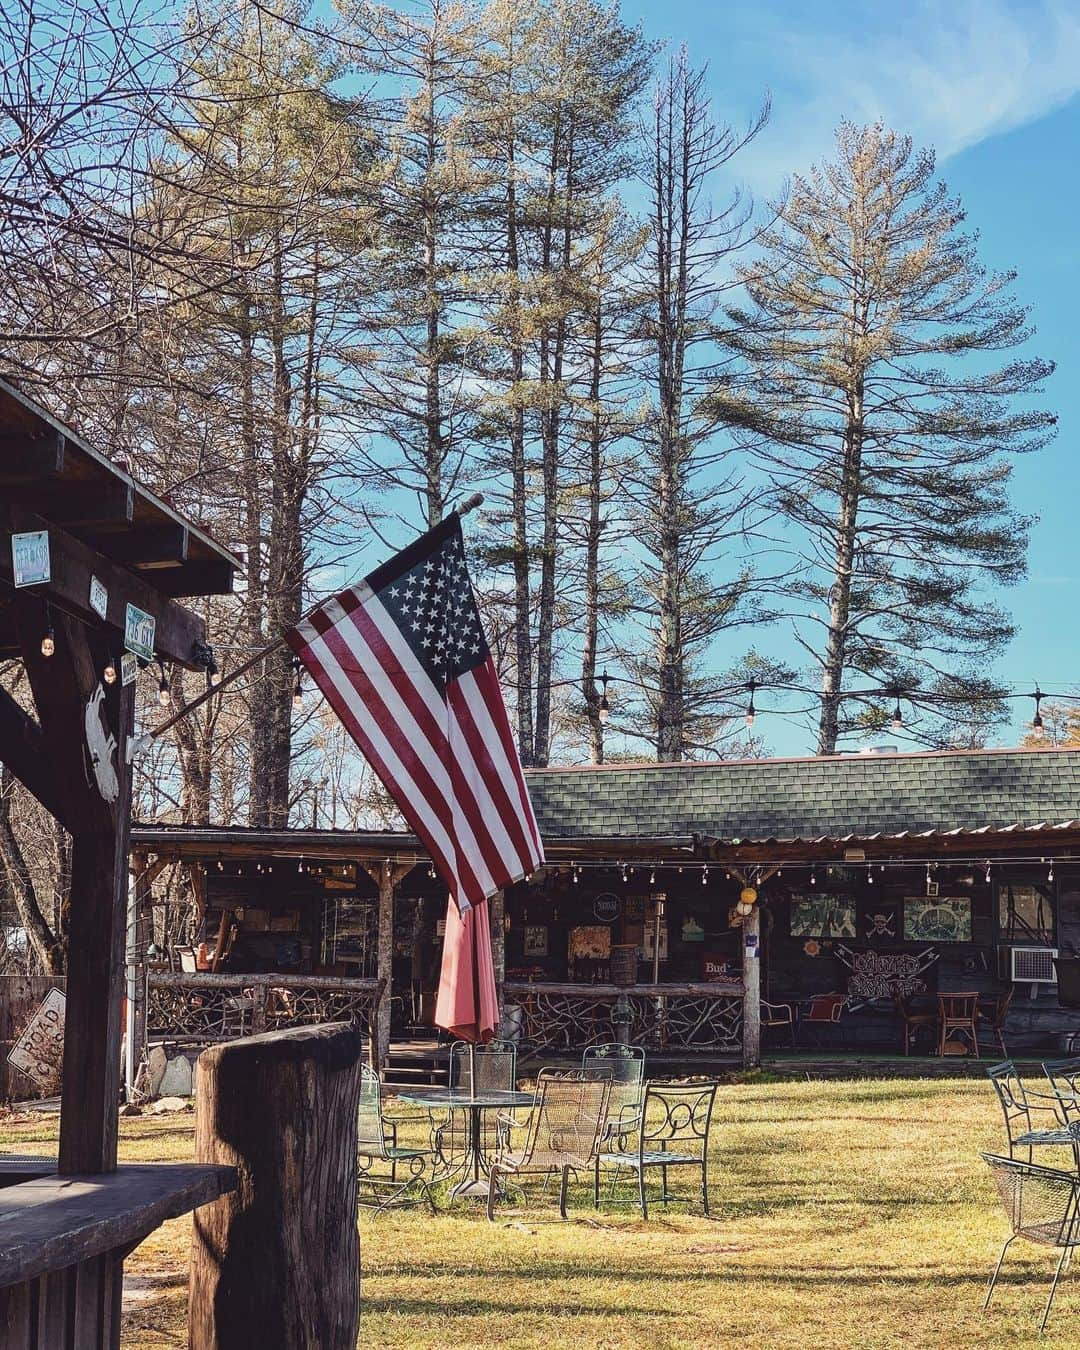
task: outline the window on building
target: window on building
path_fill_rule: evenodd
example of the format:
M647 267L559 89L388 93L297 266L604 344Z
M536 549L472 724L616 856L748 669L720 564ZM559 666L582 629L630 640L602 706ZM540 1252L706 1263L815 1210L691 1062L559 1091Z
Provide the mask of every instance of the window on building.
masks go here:
M1054 945L1056 908L1052 885L1017 884L1004 881L997 884L997 909L1000 940L1005 943L1023 945L1027 944Z

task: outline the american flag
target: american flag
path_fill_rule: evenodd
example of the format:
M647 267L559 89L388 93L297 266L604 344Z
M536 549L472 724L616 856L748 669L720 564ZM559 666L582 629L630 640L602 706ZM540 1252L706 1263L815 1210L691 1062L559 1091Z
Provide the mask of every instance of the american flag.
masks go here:
M425 846L462 911L533 871L544 862L542 844L467 570L459 517L456 512L353 587L325 602L285 635L290 644Z

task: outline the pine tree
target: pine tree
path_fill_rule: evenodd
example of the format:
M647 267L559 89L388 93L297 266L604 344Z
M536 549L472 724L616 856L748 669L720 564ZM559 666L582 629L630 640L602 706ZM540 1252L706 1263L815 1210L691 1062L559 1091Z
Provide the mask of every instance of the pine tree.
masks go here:
M726 356L716 345L715 328L733 260L743 243L750 212L737 196L715 208L709 198L719 172L764 125L767 106L743 134L713 122L705 89L705 71L691 68L684 50L672 57L656 92L650 121L642 128L650 205L641 286L647 297L640 331L645 357L642 373L652 408L642 431L640 460L626 471L637 535L645 556L640 574L642 621L648 632L648 649L627 655L637 682L645 691L645 719L661 761L680 761L689 752L710 748L725 724L725 692L732 676L719 674L711 646L721 633L762 617L749 567L731 560L748 505L745 488L720 416L702 400Z
M927 744L952 744L954 727L984 722L999 710L986 664L1012 637L1013 625L986 587L1013 584L1023 575L1029 519L1012 510L1008 493L1012 458L1043 446L1052 434L1055 418L1031 401L1053 366L1035 357L992 358L1023 345L1030 335L1026 310L1008 294L1014 273L989 273L978 261L975 238L961 229L965 213L935 176L935 155L878 124L860 128L845 122L838 131L836 158L793 182L754 261L740 269L750 303L730 310L730 341L746 369L719 379L709 406L714 415L757 433L755 457L764 480L762 495L787 524L783 540L798 556L791 583L798 639L821 673L818 753L833 753L840 738L882 726L900 699L917 709L913 734Z

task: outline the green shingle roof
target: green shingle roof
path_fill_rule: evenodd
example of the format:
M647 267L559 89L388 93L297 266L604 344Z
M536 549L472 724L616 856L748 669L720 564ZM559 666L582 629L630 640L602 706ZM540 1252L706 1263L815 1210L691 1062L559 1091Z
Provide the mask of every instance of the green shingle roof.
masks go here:
M844 755L823 758L530 770L526 777L541 831L548 840L595 837L660 838L701 834L727 840L808 839L931 831L993 829L1073 822L1080 818L1080 748L879 755Z

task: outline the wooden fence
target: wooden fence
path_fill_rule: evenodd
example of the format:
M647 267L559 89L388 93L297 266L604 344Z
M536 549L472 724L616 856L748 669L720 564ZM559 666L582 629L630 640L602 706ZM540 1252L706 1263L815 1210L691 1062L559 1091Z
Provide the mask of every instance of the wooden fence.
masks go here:
M29 1018L50 988L65 989L65 978L61 976L0 976L0 1101L33 1099L39 1095L39 1091L31 1080L8 1064L7 1056Z

